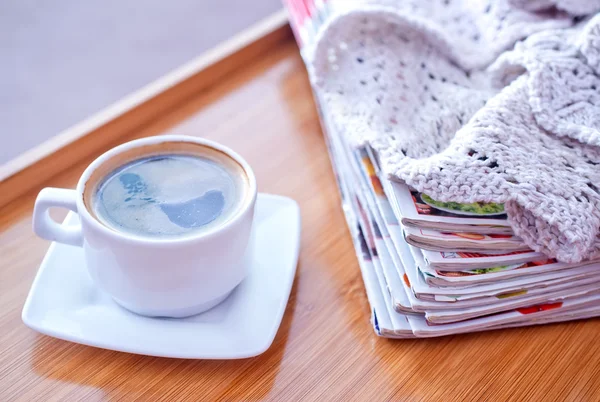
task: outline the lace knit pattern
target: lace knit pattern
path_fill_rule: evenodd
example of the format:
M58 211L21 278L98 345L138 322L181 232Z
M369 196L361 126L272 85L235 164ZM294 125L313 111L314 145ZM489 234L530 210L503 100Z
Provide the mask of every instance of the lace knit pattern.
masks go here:
M369 144L378 152L383 168L392 179L400 180L440 201L503 203L515 232L533 249L569 263L600 256L600 16L577 22L583 11L596 11L591 2L563 1L536 1L537 6L507 0L494 2L482 1L466 9L461 1L396 2L402 6L358 4L355 9L339 15L324 28L314 51L311 73L334 123L357 144ZM454 24L452 17L460 14L462 23ZM526 37L512 49L514 42Z
M573 15L579 16L593 13L600 9L600 0L511 0L510 3L515 7L530 11L539 11L548 10L554 8L565 11Z

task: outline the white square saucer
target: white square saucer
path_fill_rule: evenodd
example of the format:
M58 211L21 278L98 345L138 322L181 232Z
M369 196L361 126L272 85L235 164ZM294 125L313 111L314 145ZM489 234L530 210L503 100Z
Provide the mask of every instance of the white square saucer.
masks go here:
M254 223L255 257L247 277L226 300L211 310L193 317L178 319L143 317L130 312L119 306L106 294L93 284L85 266L82 248L55 243L51 245L39 269L24 306L22 318L26 325L43 334L74 342L106 349L153 356L198 359L232 359L252 357L261 354L270 347L281 322L294 279L298 259L301 222L299 208L296 202L286 197L258 194ZM63 224L68 225L78 222L78 216L70 212Z

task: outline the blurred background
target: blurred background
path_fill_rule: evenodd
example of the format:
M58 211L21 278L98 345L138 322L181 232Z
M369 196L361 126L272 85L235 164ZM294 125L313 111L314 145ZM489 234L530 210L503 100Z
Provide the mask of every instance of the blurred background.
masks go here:
M63 0L54 1L32 0L10 0L0 2L0 47L2 54L0 66L0 116L1 128L0 165L19 155L196 57L282 8L281 0L178 0L174 1L142 0L121 1L117 0L89 1Z

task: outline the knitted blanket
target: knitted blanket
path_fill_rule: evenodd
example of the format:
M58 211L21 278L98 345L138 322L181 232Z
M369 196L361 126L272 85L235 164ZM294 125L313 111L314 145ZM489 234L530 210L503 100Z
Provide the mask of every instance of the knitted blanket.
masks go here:
M334 124L357 145L370 145L378 153L383 169L391 180L400 180L440 201L503 203L514 231L534 250L566 262L600 258L600 15L593 16L600 8L600 0L440 0L386 1L351 1L347 11L335 16L321 31L311 57L311 75Z

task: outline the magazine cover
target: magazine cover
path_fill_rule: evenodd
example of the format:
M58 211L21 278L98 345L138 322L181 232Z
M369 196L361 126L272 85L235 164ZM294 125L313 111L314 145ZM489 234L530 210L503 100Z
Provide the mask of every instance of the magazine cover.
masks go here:
M406 184L387 180L387 186L384 182L384 189L394 210L400 218L403 225L413 227L443 231L492 234L507 234L512 235L512 228L507 220L503 204L488 204L476 203L472 204L444 203L436 201L424 194L419 193L409 188Z
M521 239L513 235L507 234L491 234L460 232L442 232L437 230L407 226L403 228L406 240L409 244L432 251L457 251L470 252L503 251L508 252L529 250L529 247L523 243Z
M438 287L443 287L448 286L456 288L476 286L482 284L495 282L517 278L523 278L543 274L555 273L555 278L572 276L571 268L585 267L585 270L592 272L600 272L600 264L596 263L591 263L588 265L570 264L559 262L553 259L547 259L545 260L536 261L520 264L510 265L484 269L478 269L458 271L447 271L435 269L428 265L419 268L428 283Z
M544 254L531 251L515 251L508 253L481 253L453 251L442 251L442 252L420 249L428 265L436 269L451 271L462 271L466 269L486 269L520 264L547 259Z

